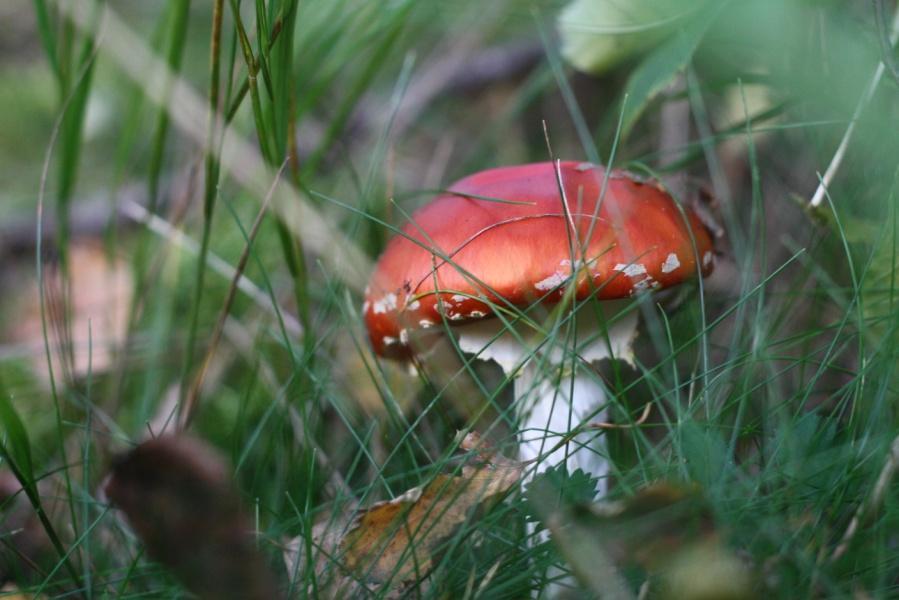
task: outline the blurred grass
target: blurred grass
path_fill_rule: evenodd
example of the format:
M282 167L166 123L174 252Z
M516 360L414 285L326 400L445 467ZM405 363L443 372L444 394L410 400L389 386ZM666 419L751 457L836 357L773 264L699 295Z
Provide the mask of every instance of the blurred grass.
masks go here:
M44 204L56 207L56 223L71 223L91 198L112 193L101 227L109 257L125 257L136 279L127 336L112 340L113 360L58 380L59 422L41 358L44 340L0 337L0 457L33 499L63 499L58 554L22 589L74 590L84 596L177 595L177 583L141 554L140 546L96 495L113 456L175 420L176 401L196 375L232 282L204 270L214 254L235 265L263 197L217 154L229 152L231 136L246 139L272 174L286 164L284 182L371 260L398 226L437 189L472 171L501 164L549 159L541 123L545 120L554 154L569 159L609 158L615 164L711 182L726 233L716 274L667 313L651 300L639 301L644 323L635 369L604 367L615 421L626 422L648 402L654 410L641 426L607 431L613 465L610 498L625 499L653 480L693 482L703 490L723 542L750 569L754 593L785 597L894 596L899 580L896 552L899 497L891 484L877 506L868 506L897 429L899 179L896 84L885 78L860 118L846 159L830 186L823 225L804 211L880 58L880 41L869 2L731 2L697 11L673 37L655 41L599 78L576 73L560 61L554 19L563 3L495 3L379 2L221 1L220 44L212 51L213 3L80 2L97 28L75 26L51 0L16 1L6 17L32 34L0 59L0 128L1 226L33 222L44 155L52 159ZM337 516L345 502L386 500L456 467L451 456L457 429L476 428L513 456L516 444L508 383L493 367L472 361L448 343L414 375L371 355L358 311L364 281L352 282L276 211L261 225L244 272L277 310L296 316L304 334L293 334L256 299L237 293L200 393L192 430L229 453L245 504L255 512L259 546L278 564L284 540L298 536L311 549L313 524ZM527 537L527 504L513 497L449 539L421 595L523 596L546 585L565 554ZM184 128L173 92L156 105L147 92L173 82L128 80L113 47L94 44L115 38L101 11L114 10L136 33L131 50L146 47L223 116L205 123L206 143ZM16 307L35 285L33 256L0 253L4 333L26 317ZM128 184L137 182L143 204L201 245L199 257L139 225L114 218ZM523 41L539 48L537 63L465 88L469 70L486 51ZM666 104L689 103L684 142L673 149L658 144ZM40 259L47 264L84 241L64 226L55 228ZM315 569L299 565L293 592L319 589ZM651 575L639 566L621 569L634 594ZM844 553L835 553L860 505L866 511ZM61 338L76 320L62 308L49 322ZM69 286L80 286L81 264L63 269ZM566 328L556 323L557 343L565 345ZM668 86L687 67L681 90ZM48 148L58 118L57 144Z

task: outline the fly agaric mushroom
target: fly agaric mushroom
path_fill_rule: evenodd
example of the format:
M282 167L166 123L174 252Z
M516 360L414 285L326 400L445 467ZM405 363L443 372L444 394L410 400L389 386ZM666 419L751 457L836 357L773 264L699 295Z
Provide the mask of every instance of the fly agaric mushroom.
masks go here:
M711 237L694 212L681 209L657 182L642 180L629 173L580 162L548 162L490 169L462 179L412 215L411 222L387 244L367 287L362 311L375 353L397 359L410 358L428 334L450 328L459 336L459 347L485 360L494 359L514 381L515 404L519 419L521 460L541 458L537 471L564 460L572 470L578 466L600 477L608 471L608 461L587 447L571 453L557 442L586 418L604 419L605 389L589 365L609 357L631 361L637 318L635 311L618 316L622 303L598 302L587 318L568 314L563 319L576 319L575 347L564 348L529 317L531 308L559 306L556 323L562 322L561 312L582 299L617 300L711 273L713 258ZM591 433L574 437L574 449L589 442Z

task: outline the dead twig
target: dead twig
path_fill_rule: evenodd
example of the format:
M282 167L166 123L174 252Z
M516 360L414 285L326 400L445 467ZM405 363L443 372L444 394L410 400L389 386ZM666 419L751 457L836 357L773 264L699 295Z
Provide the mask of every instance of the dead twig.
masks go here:
M151 213L143 206L129 199L125 199L121 206L121 212L134 221L143 225L158 235L167 239L174 245L194 255L199 255L199 243L172 224L159 216ZM248 296L257 304L277 318L276 312L280 312L287 330L291 333L298 336L302 334L302 327L296 318L281 308L275 309L268 295L254 283L241 273L237 280L237 287ZM215 253L209 252L207 256L208 265L215 272L221 276L230 280L236 278L236 269Z
M823 175L815 192L809 203L809 209L816 210L821 204L829 187L844 159L861 113L870 101L887 67L882 60L878 65L868 85L857 104L848 127L827 169ZM899 8L896 9L888 39L890 49L894 46L899 38Z
M453 50L420 72L428 73L412 83L403 101L403 110L398 116L392 132L397 137L421 116L430 104L443 96L478 91L493 83L517 77L533 68L543 55L542 43L530 41L517 41L476 51L474 47L480 39L472 38L461 44L454 43ZM381 122L375 115L363 115L360 121L365 124Z
M643 425L646 421L651 411L652 403L646 403L640 416L637 420L630 424L622 424L607 422L601 422L591 423L587 425L587 428L592 429L601 429L605 430L614 429L631 429Z
M529 40L519 40L482 49L464 56L465 60L455 60L440 64L439 77L412 83L404 101L404 111L400 128L408 127L435 99L446 96L477 92L494 83L515 78L524 75L537 64L543 53L542 45ZM116 203L109 193L81 198L73 202L69 225L73 237L94 237L102 235L111 222L122 225L132 222L145 222L150 214L146 209L147 201L146 183L135 181L124 186L113 195L122 209L113 213L111 207ZM34 220L30 218L18 219L12 218L0 223L0 257L31 253L36 243ZM319 122L307 116L300 125L298 158L301 162L318 146L325 133L325 127ZM383 118L374 108L374 98L361 101L359 111L350 133L367 135ZM46 215L43 229L44 242L52 241L56 234L56 224L53 215Z
M286 159L279 169L247 236L247 241L236 266L234 272L226 299L222 307L210 342L203 361L186 396L180 412L181 420L179 429L184 430L189 426L196 409L197 401L207 371L222 335L225 323L235 298L254 242L273 195L277 187L287 163Z
M899 468L899 435L891 443L889 452L877 480L867 501L860 504L841 539L830 558L831 563L838 561L847 551L861 524L877 512L882 505L888 488Z

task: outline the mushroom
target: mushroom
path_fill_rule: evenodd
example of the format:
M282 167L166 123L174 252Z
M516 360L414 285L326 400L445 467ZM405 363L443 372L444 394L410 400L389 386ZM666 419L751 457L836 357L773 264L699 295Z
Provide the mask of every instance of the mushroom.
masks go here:
M629 172L578 162L547 162L490 169L462 179L414 213L402 232L389 241L366 288L363 311L373 349L381 356L409 360L431 334L451 330L458 336L460 349L486 360L495 360L514 381L515 408L519 421L519 450L521 460L538 459L537 472L564 460L571 471L579 467L603 479L609 468L595 430L576 435L567 445L558 442L586 419L605 419L606 389L590 364L610 357L632 362L632 343L636 334L637 312L622 310L627 298L709 274L714 263L710 233L691 210L681 209L657 181L642 179ZM542 324L534 316L547 308L554 318Z

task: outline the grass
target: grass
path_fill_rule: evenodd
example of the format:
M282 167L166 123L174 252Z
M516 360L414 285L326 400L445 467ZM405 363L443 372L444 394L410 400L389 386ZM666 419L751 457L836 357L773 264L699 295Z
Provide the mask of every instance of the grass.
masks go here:
M319 558L317 524L345 527L347 510L389 499L461 468L458 431L477 431L510 457L516 454L516 425L510 383L495 367L463 354L451 339L413 372L372 354L361 318L362 291L377 254L431 193L472 172L505 163L563 159L598 160L639 171L711 183L724 233L716 275L665 300L635 299L642 320L635 369L615 363L601 368L617 429L595 431L606 439L613 466L608 498L596 498L596 482L585 475L553 472L509 493L465 522L433 552L430 570L409 592L423 596L523 597L556 583L599 595L685 597L675 582L697 564L692 543L642 510L647 486L660 482L698 494L720 558L692 580L724 585L746 574L740 597L894 597L899 583L895 439L899 346L896 85L885 77L856 120L851 120L884 51L884 3L759 2L696 6L682 30L595 77L574 72L559 52L553 21L561 3L460 3L261 0L141 6L106 2L36 0L13 13L34 29L35 55L1 71L20 73L21 95L1 93L0 177L15 182L0 227L34 215L39 202L58 225L46 240L37 227L28 256L9 253L1 238L0 462L22 492L0 494L4 515L32 506L40 551L29 555L18 528L0 529L0 572L26 593L89 597L179 596L187 593L98 493L119 454L178 422L224 454L260 549L291 596L328 595L341 561ZM104 193L114 198L100 218L99 268L121 263L130 275L128 298L112 297L107 283L87 285L98 298L84 317L79 302L90 265L78 262L83 199ZM476 86L468 78L487 50L525 41L541 48L540 57L524 69L501 67ZM522 319L548 332L548 344L571 348L569 320L530 309L503 308L504 320ZM850 123L855 131L820 207L806 208ZM133 183L160 228L116 217ZM689 109L674 147L660 147L666 108L680 101ZM610 587L604 590L580 558L607 556ZM598 517L591 504L622 500L625 513ZM304 549L292 571L281 566L290 539ZM120 330L103 324L117 302L125 315ZM43 326L24 336L17 327L44 314ZM44 110L51 81L56 91L52 120ZM176 242L177 231L192 241L193 253ZM641 542L620 540L619 526ZM221 275L218 260L238 269ZM534 532L546 527L557 543ZM369 595L388 596L389 584Z

